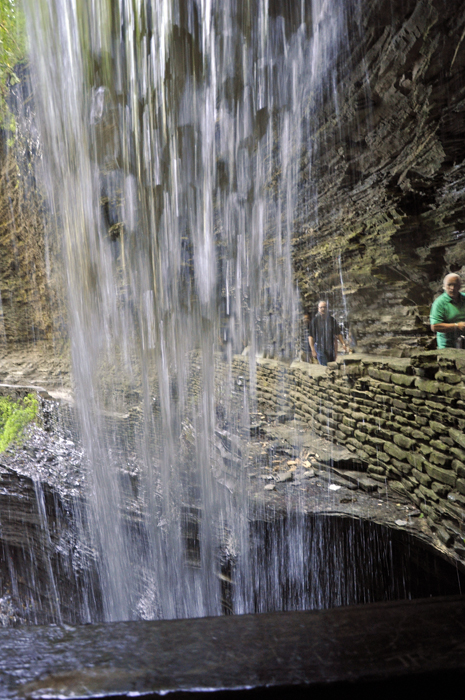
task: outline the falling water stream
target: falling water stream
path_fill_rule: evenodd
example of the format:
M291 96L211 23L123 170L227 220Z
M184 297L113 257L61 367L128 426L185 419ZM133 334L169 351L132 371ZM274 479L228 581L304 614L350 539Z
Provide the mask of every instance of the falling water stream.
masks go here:
M279 2L222 0L25 0L35 98L42 153L43 176L50 201L50 236L60 237L67 289L66 306L81 434L91 473L88 528L98 560L105 620L213 615L222 613L220 559L226 548L235 567L234 611L253 611L251 573L256 570L249 538L249 496L244 472L251 411L256 410L254 392L244 393L233 377L232 357L248 348L251 387L254 383L256 356L293 359L300 303L292 276L291 249L301 149L311 139L302 117L318 105L327 67L343 33L345 12L353 3L330 0L297 3L284 17ZM234 453L234 488L224 487L219 441ZM198 550L188 559L185 544L189 528L197 529Z

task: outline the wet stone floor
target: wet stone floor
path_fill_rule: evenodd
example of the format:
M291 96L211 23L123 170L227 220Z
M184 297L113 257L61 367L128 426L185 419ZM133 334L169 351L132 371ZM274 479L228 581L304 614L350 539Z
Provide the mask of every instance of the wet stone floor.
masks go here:
M257 413L251 416L250 436L238 442L220 421L215 432L212 472L217 482L232 494L246 491L250 522L263 521L273 522L290 514L306 516L329 516L375 523L416 539L445 556L441 543L435 539L420 511L413 505L386 488L385 483L369 478L351 452L317 436L304 425L286 414ZM3 504L2 533L0 543L20 551L34 539L35 533L43 528L44 511L29 507L33 500L42 498L48 513L53 512L53 521L49 521L51 540L59 552L72 552L74 575L84 577L86 567L92 558L87 545L79 542L73 524L73 510L78 502L84 503L88 477L85 456L75 431L76 422L72 402L50 397L43 400L42 427L33 427L23 445L9 450L0 457L0 500ZM128 494L123 506L133 519L145 509L137 489L132 488L138 481L141 471L130 451L120 463L124 465ZM43 623L47 619L14 608L4 572L0 592L0 624ZM132 413L116 418L125 430L137 421ZM69 593L70 609L67 618L73 620L72 604L82 604ZM35 557L40 560L45 544L37 541ZM31 600L30 608L45 608L47 604ZM47 572L43 576L46 585Z
M412 504L386 488L385 483L373 479L360 469L361 465L350 451L316 435L303 423L293 420L284 423L271 415L256 414L252 437L248 445L247 476L253 504L270 511L274 517L278 511L295 510L304 513L341 515L368 520L391 527L405 529L419 537L429 539L431 533L420 511ZM226 484L232 488L232 483L225 480Z

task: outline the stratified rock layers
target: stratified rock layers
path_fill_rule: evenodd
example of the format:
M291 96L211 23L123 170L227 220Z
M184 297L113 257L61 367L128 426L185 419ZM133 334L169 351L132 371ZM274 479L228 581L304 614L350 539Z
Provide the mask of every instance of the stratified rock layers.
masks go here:
M394 347L405 353L418 344L426 346L434 340L428 326L429 307L447 271L465 272L465 217L463 193L465 184L465 3L440 0L379 0L361 2L362 12L349 18L346 45L333 66L318 109L308 112L308 136L302 155L300 202L295 223L294 248L295 271L305 306L311 308L320 296L329 296L334 309L348 310L350 325L359 350L384 353Z

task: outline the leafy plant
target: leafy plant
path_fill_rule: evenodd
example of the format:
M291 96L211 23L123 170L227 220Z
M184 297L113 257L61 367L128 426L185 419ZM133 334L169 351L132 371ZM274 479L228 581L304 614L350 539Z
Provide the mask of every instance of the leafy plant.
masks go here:
M18 83L19 79L15 72L16 65L24 60L26 55L26 38L25 17L20 5L20 0L0 0L0 126L14 130L14 120L8 108L6 100L9 86Z
M12 443L20 443L24 435L25 428L36 419L38 410L38 400L34 394L29 394L22 399L16 402L8 397L0 397L0 452L4 452Z

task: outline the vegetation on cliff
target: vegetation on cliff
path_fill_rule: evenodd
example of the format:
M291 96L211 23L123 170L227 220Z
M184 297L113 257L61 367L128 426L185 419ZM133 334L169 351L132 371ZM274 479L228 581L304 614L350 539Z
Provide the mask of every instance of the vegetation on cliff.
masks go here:
M34 394L29 394L20 401L15 402L10 397L0 397L0 453L5 451L12 443L20 443L24 435L24 431L29 424L36 419L38 410L38 400Z
M26 42L25 19L18 0L0 0L0 125L4 128L14 129L14 121L8 108L7 101L8 90L10 86L20 81L15 71L18 63L25 59L26 51Z

